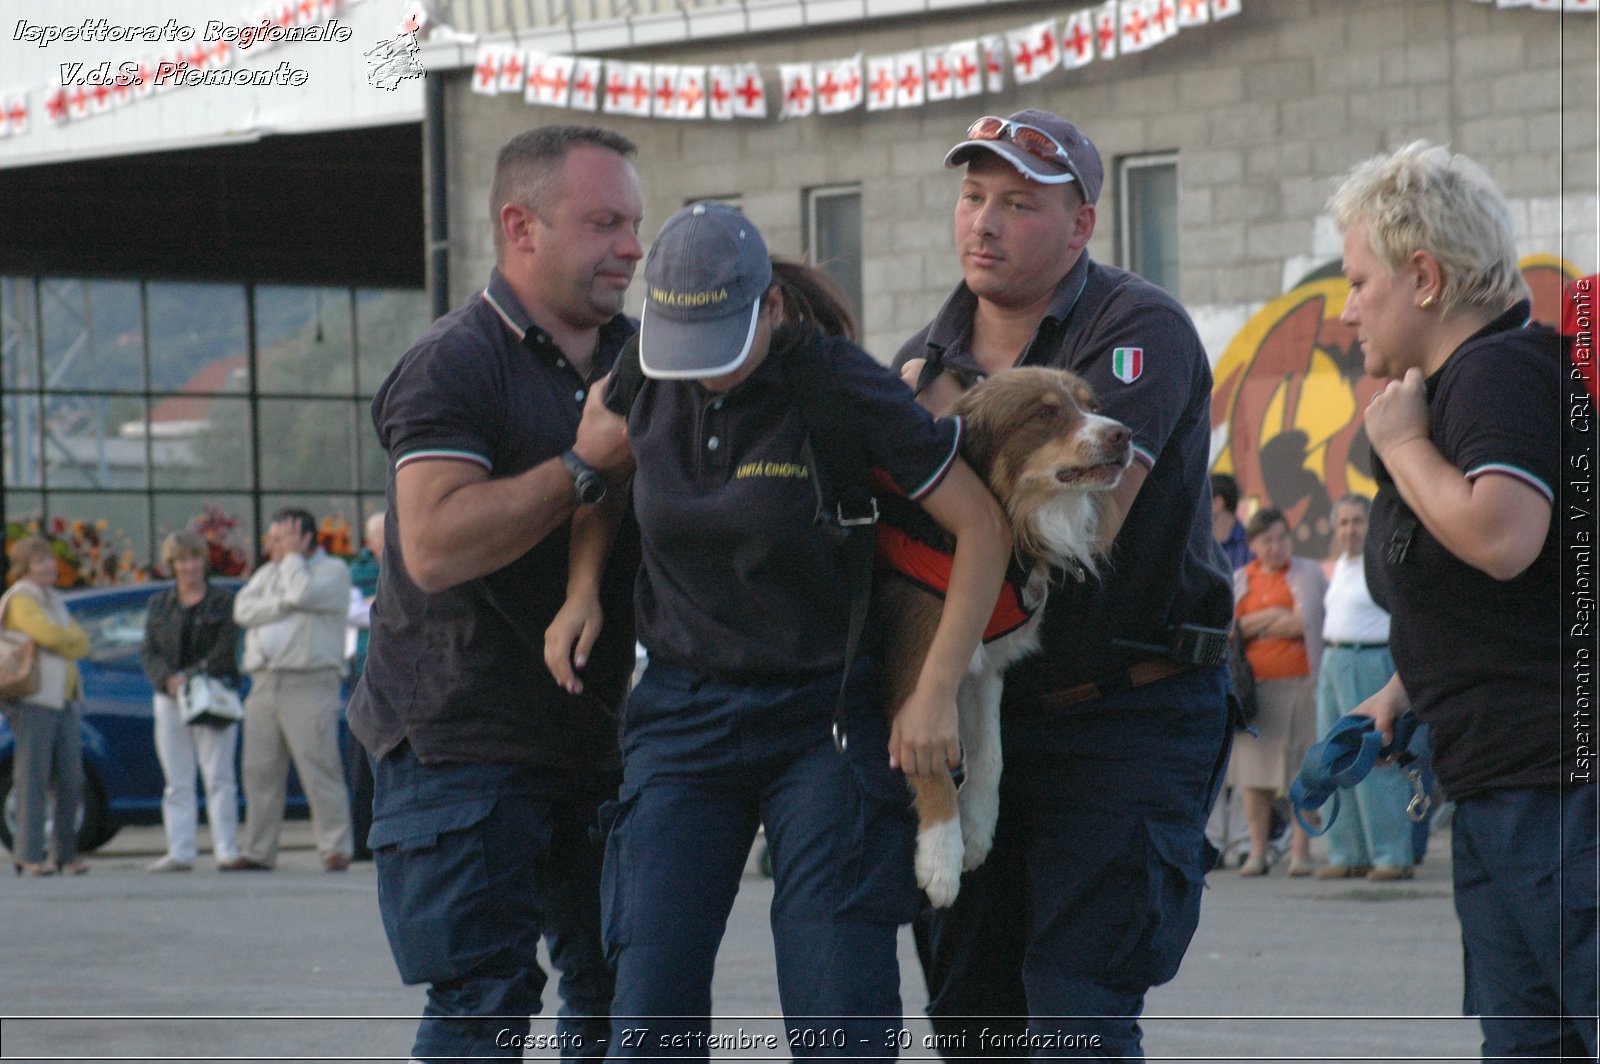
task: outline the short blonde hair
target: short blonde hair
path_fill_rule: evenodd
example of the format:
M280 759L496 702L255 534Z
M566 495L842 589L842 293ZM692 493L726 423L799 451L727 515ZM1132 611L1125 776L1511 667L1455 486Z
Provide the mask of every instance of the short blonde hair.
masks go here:
M1392 273L1402 268L1417 251L1427 251L1440 263L1444 286L1438 300L1442 317L1460 305L1484 307L1498 313L1529 293L1518 264L1509 204L1484 170L1471 159L1421 139L1357 165L1347 174L1327 205L1342 232L1364 222L1373 253Z
M163 540L160 552L160 560L163 567L170 570L175 560L180 557L197 557L208 559L209 553L206 541L197 533L186 529L172 532Z
M10 565L8 573L8 580L13 583L26 576L34 560L40 557L55 557L53 549L49 541L40 536L30 535L17 540L9 549Z

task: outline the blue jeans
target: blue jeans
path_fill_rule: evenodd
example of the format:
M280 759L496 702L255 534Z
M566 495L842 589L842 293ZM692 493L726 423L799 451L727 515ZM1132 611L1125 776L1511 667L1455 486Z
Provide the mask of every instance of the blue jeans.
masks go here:
M1483 1034L1482 1057L1485 1062L1531 1057L1596 1059L1597 968L1596 880L1600 865L1596 836L1597 787L1588 785L1564 791L1555 787L1491 791L1459 801L1452 824L1453 868L1456 907L1462 928L1466 981L1465 1013L1479 1015Z
M1357 786L1342 793L1339 814L1326 834L1330 865L1354 867L1385 866L1407 868L1414 864L1413 825L1405 809L1415 793L1410 783L1394 764L1375 767ZM1395 672L1392 656L1386 647L1358 648L1329 648L1324 651L1317 678L1317 727L1319 736L1326 735L1339 719L1385 685Z
M915 827L904 777L888 767L886 725L870 662L858 665L848 716L848 747L842 755L830 736L838 676L806 681L732 682L653 662L629 700L624 730L624 782L608 837L603 888L606 940L618 966L612 1056L706 1059L713 969L722 934L759 824L765 825L775 879L771 916L780 1000L796 1056L893 1057L885 1035L901 1025L896 933L915 914L919 895L911 868Z
M950 1056L1143 1058L1138 1018L1148 989L1173 978L1197 926L1204 878L1218 856L1203 834L1222 779L1233 733L1228 711L1226 670L1199 670L1062 710L1010 715L1002 721L1004 761L999 821L992 852L983 866L965 875L955 904L946 910L925 909L916 923L917 947L928 985L930 1017Z
M613 976L600 944L599 883L600 847L589 837L599 806L616 793L615 773L556 777L525 766L486 763L422 765L404 744L375 765L374 823L369 837L377 866L380 911L399 973L406 984L428 984L428 998L411 1055L425 1061L467 1056L521 1059L530 1027L528 1016L540 1012L546 976L536 957L541 933L560 972L562 1005L556 1030L562 1059L601 1058L606 1052Z

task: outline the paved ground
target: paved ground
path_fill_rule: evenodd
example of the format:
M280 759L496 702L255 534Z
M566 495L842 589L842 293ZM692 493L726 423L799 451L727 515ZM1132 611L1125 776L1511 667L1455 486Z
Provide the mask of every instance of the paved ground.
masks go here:
M127 829L93 860L93 873L78 879L7 880L0 889L0 1060L404 1060L422 993L397 983L378 918L370 864L336 876L320 871L304 824L289 824L283 864L274 874L218 875L206 861L191 875L151 876L141 870L161 847L159 829ZM1232 870L1212 874L1200 929L1177 980L1151 994L1145 1030L1152 1060L1475 1060L1477 1023L1458 1016L1461 997L1459 933L1450 900L1447 838L1435 837L1432 857L1412 882L1394 885L1285 879L1241 880ZM766 920L771 885L754 873L747 876L723 947L715 990L720 1033L731 1038L781 1036ZM901 938L909 1059L932 1058L921 1010L926 999L908 936ZM550 1019L535 1019L535 1034L553 1031ZM716 1055L783 1057L787 1052Z

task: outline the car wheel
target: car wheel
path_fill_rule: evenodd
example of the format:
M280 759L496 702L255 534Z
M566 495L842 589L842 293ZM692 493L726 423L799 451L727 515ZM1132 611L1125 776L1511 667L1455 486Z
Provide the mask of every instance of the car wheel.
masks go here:
M86 765L84 771L83 797L78 816L78 850L84 853L93 851L108 841L116 832L116 827L110 823L102 787ZM0 841L8 851L15 853L15 842L17 826L17 798L13 784L13 764L8 762L0 767L0 793L3 797L3 813L0 817ZM53 823L53 808L46 813L45 838L49 839Z

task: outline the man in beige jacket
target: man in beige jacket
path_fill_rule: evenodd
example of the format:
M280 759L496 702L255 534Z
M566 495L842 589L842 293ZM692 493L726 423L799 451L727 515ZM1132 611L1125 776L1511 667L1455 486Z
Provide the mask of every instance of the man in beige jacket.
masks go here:
M235 598L234 619L246 631L243 669L253 681L245 706L242 760L247 816L239 857L220 866L225 871L270 870L276 863L290 757L308 797L318 852L326 871L344 871L352 853L349 808L338 745L339 698L345 627L351 584L348 566L316 545L316 520L303 509L288 508L275 513L268 535L269 564L260 567Z

